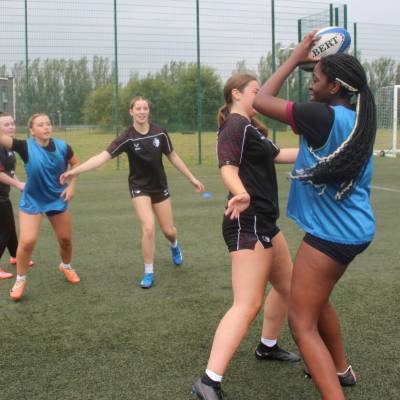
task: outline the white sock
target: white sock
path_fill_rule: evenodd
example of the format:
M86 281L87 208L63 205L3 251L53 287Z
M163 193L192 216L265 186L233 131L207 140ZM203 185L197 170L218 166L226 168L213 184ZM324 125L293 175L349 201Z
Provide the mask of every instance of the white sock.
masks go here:
M69 262L68 264L64 263L63 262L63 267L66 269L72 269L71 265Z
M144 267L144 271L146 274L149 273L153 273L154 271L154 265L153 263L147 264L145 262Z
M350 369L351 369L351 365L343 372L337 372L337 375L341 376L347 374Z
M172 248L176 248L178 244L177 238L174 242L171 242L171 246Z
M269 347L272 347L276 345L277 343L277 339L269 339L262 337L261 340L261 344L262 342L265 346Z
M216 382L222 382L223 376L219 375L212 371L208 369L206 369L205 372L211 380L215 381Z
M26 281L26 275L20 276L22 275L17 275L16 280L17 281Z

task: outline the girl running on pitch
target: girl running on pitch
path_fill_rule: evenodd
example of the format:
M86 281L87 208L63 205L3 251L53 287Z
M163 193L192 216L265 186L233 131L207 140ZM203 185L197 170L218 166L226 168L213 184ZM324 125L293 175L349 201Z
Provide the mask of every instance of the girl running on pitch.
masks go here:
M254 118L256 113L252 105L253 101L260 87L255 77L248 74L236 74L229 79L224 88L225 105L218 112L218 124L217 153L222 179L229 192L228 200L234 196L240 200L242 214L228 209L223 220L223 235L231 257L232 267L233 304L221 321L215 334L207 367L202 377L195 382L192 389L198 398L205 400L217 400L222 398L221 382L231 359L246 335L252 322L262 307L268 282L272 283L272 288L265 302L262 338L255 352L256 357L262 360L299 361L300 357L293 353L289 353L278 346L277 340L286 316L292 270L292 262L286 240L276 224L279 214L277 179L274 163L294 163L299 149L280 149L267 138L267 128Z
M15 174L16 160L14 152L3 147L0 147L0 258L2 257L6 248L8 249L10 256L9 263L15 266L16 262L16 255L18 243L12 204L9 199L10 187L14 187L23 192L25 184L17 179ZM10 137L14 137L16 128L14 120L11 114L0 112L0 130L4 134ZM9 279L13 277L13 274L0 268L0 279ZM34 262L30 261L28 265L32 266Z
M26 182L19 204L19 217L20 235L17 253L17 279L10 292L10 297L15 301L20 300L26 287L26 277L30 258L39 235L40 225L43 218L43 213L47 215L54 231L60 247L61 263L58 267L69 283L79 283L80 279L76 272L71 268L72 246L72 228L71 215L68 209L68 202L73 198L76 179L72 180L69 185L59 183L60 176L66 169L68 165L75 166L79 163L70 146L63 141L53 137L52 125L49 118L46 114L35 114L30 118L28 126L32 137L27 140L15 139L0 132L0 145L18 153L24 162L26 174Z
M307 60L314 38L312 31L295 49L286 62L269 78L255 98L254 107L260 112L279 121L290 124L295 132L300 135L300 151L292 173L292 180L288 203L287 213L306 233L296 255L289 305L289 321L295 339L314 382L324 400L343 400L345 396L341 387L356 384L356 378L346 359L336 311L329 300L332 291L354 257L366 249L374 237L375 223L370 201L370 192L372 173L372 155L376 129L376 113L374 99L367 82L366 73L358 60L351 55L339 54L323 57L315 66L310 86L311 96L310 102L295 103L276 97L285 80L299 64Z
M97 168L109 160L125 152L128 156L130 170L128 179L129 189L133 207L141 224L142 232L141 246L144 263L144 276L140 283L142 288L152 288L154 281L155 235L155 215L165 236L170 243L173 264L177 266L181 265L183 261L182 252L177 240L177 231L173 223L172 209L167 180L162 161L164 153L177 170L183 174L198 192L205 191L202 183L196 179L172 147L172 143L166 130L154 124L149 121L150 111L150 103L148 99L141 97L136 97L131 100L129 110L133 123L126 131L112 142L106 150L84 162L76 168L71 169L62 175L61 180L64 184L66 179Z

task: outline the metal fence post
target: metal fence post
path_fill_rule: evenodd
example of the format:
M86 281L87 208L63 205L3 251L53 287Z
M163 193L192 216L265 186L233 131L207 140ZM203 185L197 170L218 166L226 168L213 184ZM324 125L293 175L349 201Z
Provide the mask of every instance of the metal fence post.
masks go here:
M275 1L271 0L271 15L272 45L272 72L273 74L276 70L276 53L275 32ZM272 120L273 140L274 143L276 143L276 124L275 120Z
M26 121L29 117L30 113L29 94L29 69L28 46L28 6L27 1L29 0L25 0L25 73L24 96L24 113L25 119ZM28 131L28 137L30 134L28 129Z
M202 136L201 138L202 132L202 91L201 72L200 49L200 17L199 13L200 9L200 5L199 4L200 0L196 0L196 23L197 45L197 66L196 70L197 92L197 120L198 142L198 164L200 165L202 162Z
M119 134L120 116L119 108L120 104L119 97L119 87L118 64L118 48L117 25L117 0L114 0L114 80L115 78L114 87L114 94L115 102L114 100L115 113L114 111L115 121L114 119L116 136L120 135ZM117 168L119 171L120 165L120 160L117 156Z

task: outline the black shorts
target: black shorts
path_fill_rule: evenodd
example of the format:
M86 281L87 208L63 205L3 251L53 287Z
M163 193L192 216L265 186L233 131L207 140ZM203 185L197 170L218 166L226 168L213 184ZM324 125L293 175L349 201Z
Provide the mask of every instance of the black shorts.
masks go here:
M278 234L280 230L276 225L275 221L268 220L264 217L254 215L242 214L237 218L232 220L224 215L222 230L224 239L230 253L231 252L246 249L254 250L257 242L261 243L264 248L268 248L272 247L272 238Z
M143 189L130 187L130 192L131 198L134 198L142 196L146 196L151 198L151 202L152 204L159 203L165 200L170 197L170 196L168 188L161 189L156 191L150 191Z
M319 238L308 233L307 232L302 240L314 248L320 251L331 258L335 261L343 265L348 265L356 256L362 252L369 246L370 242L359 244L354 245L348 244L343 244L329 241Z

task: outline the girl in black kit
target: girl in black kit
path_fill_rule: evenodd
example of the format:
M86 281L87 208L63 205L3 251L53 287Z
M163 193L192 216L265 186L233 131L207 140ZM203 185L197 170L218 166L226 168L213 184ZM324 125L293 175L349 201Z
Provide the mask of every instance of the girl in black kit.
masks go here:
M16 159L13 151L0 147L0 259L7 247L10 254L10 263L16 265L16 254L18 243L14 217L12 205L9 199L10 185L21 191L24 189L25 184L17 179L15 175ZM9 137L14 137L15 133L15 125L13 117L9 114L0 112L0 130ZM0 279L8 279L13 277L13 274L0 269ZM34 262L30 261L28 265L32 266Z
M68 178L94 169L124 152L128 155L130 170L128 181L132 203L142 228L142 251L144 262L144 276L140 284L142 288L150 288L154 283L155 229L155 213L162 231L171 244L172 261L177 266L181 265L183 261L181 249L177 241L177 232L173 222L172 209L166 176L162 161L162 154L166 155L171 163L185 176L198 192L204 191L204 185L195 178L185 164L174 150L166 130L149 122L150 106L149 100L142 97L136 97L131 100L129 111L133 119L133 125L128 128L125 133L115 139L106 150L88 160L76 168L68 171L61 176L62 183Z
M286 315L292 269L292 263L287 243L276 224L279 213L276 173L274 163L294 163L299 149L280 149L266 137L266 128L254 118L256 113L251 104L260 87L255 77L247 74L239 74L231 77L227 82L224 89L225 104L220 110L218 117L219 128L217 144L218 161L223 181L229 192L228 201L234 196L235 208L229 201L223 222L223 235L231 256L232 268L233 304L221 321L216 331L206 371L202 377L192 386L193 393L203 400L215 400L222 399L221 381L229 363L263 304L267 283L271 282L272 288L265 303L263 330L261 341L254 352L258 359L289 361L300 361L296 354L284 351L276 343Z

